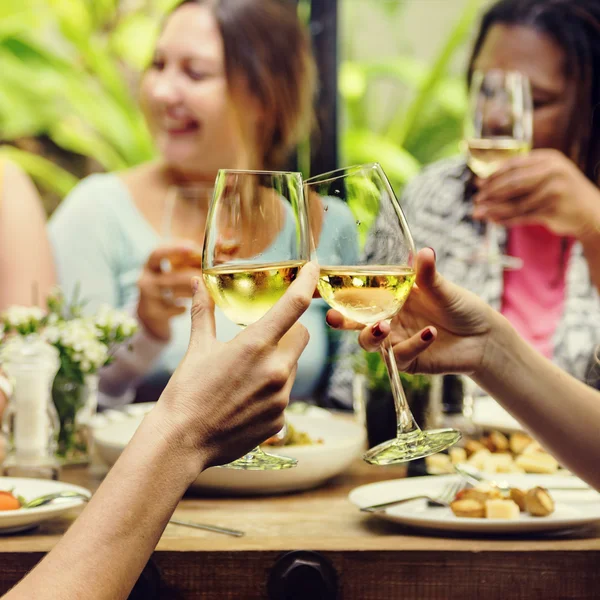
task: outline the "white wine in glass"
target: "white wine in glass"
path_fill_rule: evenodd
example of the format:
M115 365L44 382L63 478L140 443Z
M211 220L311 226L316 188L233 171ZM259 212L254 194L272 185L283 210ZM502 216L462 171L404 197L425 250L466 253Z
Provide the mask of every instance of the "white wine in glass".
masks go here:
M300 173L282 172L221 170L218 174L206 225L203 254L203 277L207 288L215 303L231 321L243 327L256 322L282 297L310 257L310 235L308 229L308 221L302 188L302 179ZM257 447L245 456L225 466L229 468L252 470L279 470L295 467L298 462L294 459L265 453L261 448Z
M500 137L492 139L483 139L475 138L467 140L468 161L469 168L479 177L485 179L495 172L501 165L506 160L515 156L527 154L530 150L530 143L521 141L509 137Z
M413 262L416 252L411 234L401 209L383 169L377 164L366 164L323 174L305 181L305 195L308 204L315 257L320 266L319 293L328 304L348 318L367 326L392 319L402 308L409 296L415 280ZM367 451L363 458L370 464L389 465L421 458L441 451L457 442L462 435L454 429L421 431L409 408L402 386L389 336L384 343L381 352L387 368L397 415L397 437ZM355 228L350 230L347 219L329 226L327 231L347 246L352 242L359 246L352 255L358 257L357 264L329 264L319 261L319 250L323 241L320 237L325 213L332 198L345 200L354 217Z
M498 70L480 71L475 70L471 80L469 109L465 120L463 145L466 152L467 164L473 173L483 179L493 174L507 159L528 153L531 149L533 137L533 107L530 83L528 77L519 72ZM474 260L500 264L504 269L518 269L523 266L520 258L501 255L498 240L498 228L492 223L487 223L485 254L474 256Z

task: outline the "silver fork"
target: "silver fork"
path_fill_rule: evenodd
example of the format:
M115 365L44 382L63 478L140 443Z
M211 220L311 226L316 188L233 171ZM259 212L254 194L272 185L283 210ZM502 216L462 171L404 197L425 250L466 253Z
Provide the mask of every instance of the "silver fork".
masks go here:
M91 497L81 493L69 491L57 492L59 493L48 494L27 502L22 508L35 508L49 504L62 499L81 499L87 502ZM183 521L172 517L168 522L176 525L209 531L237 537L241 537L246 534L242 531L236 530L218 526L188 521Z
M465 488L468 484L459 479L448 483L444 486L439 494L434 496L425 494L402 498L397 500L391 501L384 503L361 507L360 510L364 512L374 513L384 511L388 508L394 506L418 499L426 499L430 505L435 506L448 507L455 497L458 492Z

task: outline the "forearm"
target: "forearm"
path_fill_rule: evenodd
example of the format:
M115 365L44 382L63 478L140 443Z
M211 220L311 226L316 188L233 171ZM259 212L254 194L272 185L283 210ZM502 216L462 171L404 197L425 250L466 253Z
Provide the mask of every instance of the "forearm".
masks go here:
M20 583L6 596L6 600L14 600L35 598L39 600L73 600L83 598L94 600L116 600L127 597L154 549L170 517L182 495L202 468L202 457L177 434L164 434L164 416L156 408L146 419L85 510L49 555Z
M486 354L485 366L475 379L478 384L497 400L527 428L546 449L550 452L566 467L600 490L600 472L598 465L600 458L600 443L597 438L600 427L600 393L585 385L554 365L525 342L508 323L504 318L498 315L496 319Z
M99 388L101 393L112 398L117 398L127 393L136 382L149 373L156 360L167 344L152 337L142 328L134 336L129 344L121 346L116 352L112 363L101 370ZM125 403L126 402L106 402L112 406Z
M600 294L600 205L594 207L594 211L588 220L585 234L578 239L582 245L587 262L592 282Z

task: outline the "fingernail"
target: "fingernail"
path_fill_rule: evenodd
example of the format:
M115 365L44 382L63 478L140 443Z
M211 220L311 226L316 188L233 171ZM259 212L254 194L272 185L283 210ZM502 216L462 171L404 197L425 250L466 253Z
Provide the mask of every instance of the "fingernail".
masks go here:
M379 322L372 327L372 333L374 337L380 337L383 335L383 331L381 330Z
M434 256L434 260L437 260L437 257L435 249L433 247L429 247L429 249L433 252Z
M329 315L327 314L325 319L328 326L332 328L333 329L337 329L337 327L332 324L329 319Z
M199 286L199 278L197 277L193 277L192 280L192 289L195 294L198 290Z
M421 339L426 342L431 341L432 338L433 340L433 332L428 327L421 335Z

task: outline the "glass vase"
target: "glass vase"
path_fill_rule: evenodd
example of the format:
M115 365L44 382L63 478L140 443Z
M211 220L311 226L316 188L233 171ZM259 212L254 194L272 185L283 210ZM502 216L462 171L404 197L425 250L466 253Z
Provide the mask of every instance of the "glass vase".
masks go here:
M71 465L86 464L90 462L91 448L91 436L90 425L97 408L97 396L98 380L97 375L86 375L83 382L70 378L59 372L54 381L52 389L52 396L58 415L60 426L58 437L57 455L62 465Z

